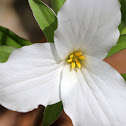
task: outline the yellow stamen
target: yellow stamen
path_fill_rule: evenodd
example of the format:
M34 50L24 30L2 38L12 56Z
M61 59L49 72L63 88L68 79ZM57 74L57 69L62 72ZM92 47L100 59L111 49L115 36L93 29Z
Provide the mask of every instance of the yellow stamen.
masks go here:
M69 55L68 60L67 58L66 62L69 63L72 69L77 69L75 70L80 69L82 68L82 66L81 61L85 59L86 58L81 52L77 51L75 52L73 52L73 53Z
M78 61L77 57L76 59L75 57L75 61Z
M81 68L81 65L79 61L76 61L76 64L78 68Z
M71 60L73 58L73 54L71 54L70 56Z
M75 68L75 62L72 62L71 65L72 68Z
M86 58L83 56L79 56L79 59L83 59L82 60Z
M68 63L72 62L72 59L68 59L67 61Z
M76 57L77 56L81 56L83 54L80 52L75 52Z

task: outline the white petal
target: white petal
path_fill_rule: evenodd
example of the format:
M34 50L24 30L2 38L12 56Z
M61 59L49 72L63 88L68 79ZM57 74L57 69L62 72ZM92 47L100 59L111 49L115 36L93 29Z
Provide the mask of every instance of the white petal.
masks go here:
M103 99L104 98L114 113L119 123L119 126L124 126L126 125L126 121L125 116L126 118L126 111L125 113L126 107L126 83L120 74L113 68L110 65L103 61L101 61L98 59L88 56L87 55L87 59L88 63L86 64L85 62L85 66L88 70L88 73L84 68L83 71L84 76L90 76L90 80L93 80L94 84L94 87L92 87L92 92L93 90L94 94L97 94L96 98L100 98L99 101ZM102 93L104 97L102 98L98 97L101 96L100 94L100 92ZM101 104L102 105L106 103Z
M56 53L54 44L45 43L43 44L35 44L18 49L12 53L9 59L6 63L1 63L0 66L0 104L10 109L15 111L26 112L34 109L38 107L38 105L42 104L42 105L46 106L49 104L53 104L60 101L59 94L59 89L60 77L63 65L63 64Z
M69 70L69 66L65 66L65 68L63 69L61 85L61 97L63 104L64 110L69 117L71 118L74 125L75 126L101 126L99 122L98 123L91 109L87 100L89 95L87 87L84 85L87 85L84 80L83 85L85 88L82 87L81 83L78 79L77 73L75 71L71 71Z
M101 59L103 59L106 55L110 49L111 47L115 45L118 39L119 35L118 26L120 23L121 18L120 5L118 0L66 0L65 4L64 5L61 9L58 14L58 27L54 35L54 39L59 56L62 58L66 57L66 55L74 50L75 51L79 49L80 49L84 50L85 54L86 54L97 57ZM59 51L62 50L64 51Z
M85 68L76 72L74 71L70 71L69 68L65 67L63 71L63 74L61 84L61 97L66 114L71 118L74 125L77 126L125 126L126 124L126 119L125 121L126 114L125 109L126 111L126 86L124 81L120 75L117 72L107 65L102 65L102 69L96 68L95 66L96 72L92 73L89 69L89 71ZM113 71L113 73L103 70L103 72L100 72L103 68L108 70ZM97 75L97 69L99 69L99 74Z

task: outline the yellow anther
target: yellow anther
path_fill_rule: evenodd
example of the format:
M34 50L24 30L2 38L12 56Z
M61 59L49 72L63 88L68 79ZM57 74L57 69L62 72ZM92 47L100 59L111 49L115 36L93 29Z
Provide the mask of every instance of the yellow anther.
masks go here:
M78 68L81 68L81 65L79 61L76 61L76 64Z
M86 58L83 56L79 56L79 59L83 59L82 60Z
M70 64L71 68L74 69L75 67L76 71L79 67L79 69L82 68L81 60L84 60L85 58L84 54L83 56L81 52L77 51L75 52L74 52L71 54L69 56L66 62Z
M71 54L70 56L71 60L73 58L73 54Z
M72 59L68 59L67 61L68 63L72 62Z
M75 52L76 57L77 56L81 56L83 54L80 52Z
M72 68L75 68L75 62L72 62L71 65Z

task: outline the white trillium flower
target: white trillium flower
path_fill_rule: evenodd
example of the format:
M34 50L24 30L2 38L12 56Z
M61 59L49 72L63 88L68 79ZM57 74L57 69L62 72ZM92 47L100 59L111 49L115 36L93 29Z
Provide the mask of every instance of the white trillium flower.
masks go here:
M62 100L63 104L64 110L68 116L72 119L73 125L78 126L126 126L126 86L125 82L119 73L113 68L108 64L102 61L105 57L109 51L111 47L115 45L117 41L119 36L119 32L118 27L121 18L120 5L118 0L67 0L64 5L61 9L58 14L58 27L54 35L54 39L55 43L49 43L35 44L28 46L23 47L14 51L10 56L7 62L0 64L0 104L12 110L22 112L27 112L36 108L41 104L45 106L56 103Z

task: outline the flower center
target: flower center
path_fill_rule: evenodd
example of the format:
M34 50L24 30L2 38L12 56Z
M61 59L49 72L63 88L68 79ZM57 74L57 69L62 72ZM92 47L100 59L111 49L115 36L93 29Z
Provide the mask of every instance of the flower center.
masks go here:
M83 67L81 65L81 61L85 59L85 58L82 54L81 52L75 52L70 55L69 56L67 60L68 64L69 62L72 68L77 68L75 67L80 68Z

